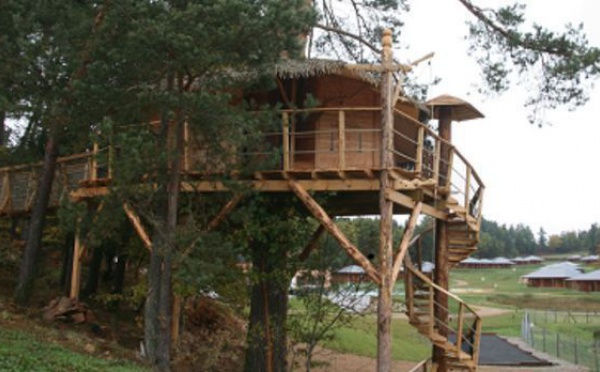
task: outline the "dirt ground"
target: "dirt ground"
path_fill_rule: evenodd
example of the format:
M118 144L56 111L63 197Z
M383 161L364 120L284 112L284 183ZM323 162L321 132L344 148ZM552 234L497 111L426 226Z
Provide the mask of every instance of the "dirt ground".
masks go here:
M320 366L311 368L312 371L321 372L351 372L376 371L376 360L372 358L348 354L339 353L328 349L320 349L316 354L315 360ZM480 366L478 370L481 372L578 372L589 372L588 368L581 366L577 366L555 358L547 354L536 351L530 348L520 340L516 339L511 339L510 341L519 345L523 349L531 352L536 356L556 364L552 366L530 367L510 367L488 366ZM416 362L400 361L393 361L392 370L401 372L410 370L418 364ZM305 370L299 365L294 371L300 371Z

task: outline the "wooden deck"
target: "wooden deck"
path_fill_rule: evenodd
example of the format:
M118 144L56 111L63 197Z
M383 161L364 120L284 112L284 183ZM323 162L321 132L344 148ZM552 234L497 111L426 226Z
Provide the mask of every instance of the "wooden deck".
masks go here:
M381 169L379 165L380 147L376 141L367 146L362 138L375 138L368 135L380 131L375 129L353 129L351 115L375 112L375 108L329 108L281 112L281 130L267 134L271 147L249 152L244 154L246 160L252 157L259 159L274 155L280 160L271 168L244 175L237 172L206 172L200 156L202 152L192 140L188 139L182 160L183 164L182 191L208 193L229 191L228 182L234 180L262 192L292 192L289 181L293 180L304 189L313 192L335 192L327 200L327 210L333 216L378 214L378 201ZM466 220L475 228L480 223L484 185L471 165L454 146L440 138L432 129L396 110L394 114L397 125L394 131L393 148L389 150L393 154L395 166L387 171L391 182L386 197L394 202L394 214L407 214L417 202L423 202L423 213L438 218L447 219L459 216ZM77 201L104 195L109 192L113 169L110 148L97 145L90 152L59 158L49 206L55 208L66 198ZM27 214L32 209L41 163L0 168L0 214L9 215ZM329 126L324 130L303 131L294 123L293 116L308 112L330 116ZM315 148L308 149L302 145L308 135L315 137Z

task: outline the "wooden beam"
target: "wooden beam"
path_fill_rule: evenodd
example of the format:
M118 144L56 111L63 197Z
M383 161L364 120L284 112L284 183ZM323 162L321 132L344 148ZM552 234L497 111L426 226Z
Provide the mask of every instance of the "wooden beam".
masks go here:
M183 134L184 143L183 154L183 171L187 173L188 172L190 171L190 150L189 152L190 141L189 124L186 120L184 123Z
M10 210L12 199L12 194L10 178L11 172L9 171L5 171L3 179L3 188L4 198L1 205L0 210L4 213L8 213Z
M289 116L287 112L282 112L282 133L283 139L282 144L283 142L283 170L286 171L290 170L290 147L289 124Z
M390 67L393 63L392 40L392 33L390 29L383 30L382 41L381 64L384 69L381 75L381 136L380 159L381 168L380 175L379 205L380 217L379 272L381 279L379 290L377 312L377 372L388 372L392 370L392 335L391 328L393 304L392 295L394 283L392 274L393 264L393 202L387 196L387 192L392 189L390 171L393 167L393 150L394 146L393 137L394 121L392 101L392 75Z
M325 227L321 224L320 224L317 229L312 235L308 243L300 254L298 258L299 258L299 261L305 261L313 250L316 249L319 240L325 231Z
M420 214L423 204L422 202L418 202L415 206L408 221L406 226L397 252L395 257L392 272L392 282L395 283L397 279L405 256L409 246L416 227L418 218Z
M438 139L436 139L435 150L434 160L433 179L439 184L440 161L441 157L441 141Z
M97 142L94 142L93 145L92 154L93 154L90 158L90 179L95 180L98 178L98 163L97 158L99 150L99 146Z
M225 218L237 205L241 201L243 197L241 194L236 194L230 201L226 203L216 216L209 222L204 232L209 232L216 228ZM185 248L180 256L179 261L180 262L189 255L195 245L201 237L201 235L195 239Z
M467 212L471 212L469 210L470 195L471 183L472 170L471 168L467 166L466 175L465 185L464 198L464 205L467 210Z
M417 145L416 154L416 158L415 171L417 175L417 177L421 177L422 176L423 168L423 161L424 143L425 135L423 126L419 126L418 129Z
M338 169L343 170L346 168L345 161L346 142L345 137L346 130L345 129L345 112L342 110L339 111L338 124Z
M206 231L210 231L216 228L225 218L237 205L244 197L240 194L236 194L219 212L209 223L207 226Z
M123 208L127 216L133 225L144 245L149 251L152 251L152 242L144 228L139 217L135 212L132 207L130 207L127 203L123 203Z
M80 290L81 274L81 257L84 250L85 252L85 247L82 247L80 243L80 236L79 225L76 229L72 260L71 286L70 287L70 298L78 299L79 294Z
M353 243L352 244L323 209L299 183L294 180L290 180L289 183L291 189L305 205L313 215L324 227L339 243L351 258L364 269L366 273L376 284L380 285L381 282L380 275L372 264L356 247Z
M394 190L386 190L386 197L393 202L408 208L413 210L418 202L406 195ZM440 219L446 219L448 214L424 203L421 208L423 213L430 216Z

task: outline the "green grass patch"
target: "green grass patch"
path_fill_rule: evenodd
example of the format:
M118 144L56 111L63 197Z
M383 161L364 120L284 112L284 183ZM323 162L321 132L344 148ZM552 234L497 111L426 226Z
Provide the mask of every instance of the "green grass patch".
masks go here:
M4 329L0 329L0 370L5 371L104 371L141 371L148 370L129 361L101 359L86 355L79 354L51 343L37 341L34 337L22 332Z
M377 336L376 317L372 315L356 317L349 326L340 328L336 331L334 339L325 343L324 346L331 349L342 352L375 358L377 350ZM392 323L392 356L394 360L419 361L427 357L431 350L431 344L404 320L394 319Z

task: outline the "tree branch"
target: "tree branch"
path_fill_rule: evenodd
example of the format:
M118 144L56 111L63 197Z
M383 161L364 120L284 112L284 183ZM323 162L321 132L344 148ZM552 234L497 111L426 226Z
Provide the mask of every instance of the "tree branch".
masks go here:
M358 41L366 46L376 53L381 54L381 50L368 41L362 37L346 31L336 28L321 24L316 24L315 27L326 31L349 37Z
M574 53L571 49L565 48L558 48L550 46L545 46L541 44L525 40L517 33L507 29L495 22L486 15L482 9L475 5L469 0L458 0L464 7L480 21L496 33L508 41L510 46L512 44L523 48L542 53L547 53L553 55L564 57L572 57Z

